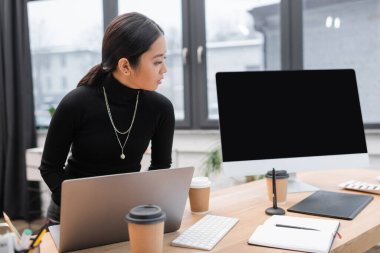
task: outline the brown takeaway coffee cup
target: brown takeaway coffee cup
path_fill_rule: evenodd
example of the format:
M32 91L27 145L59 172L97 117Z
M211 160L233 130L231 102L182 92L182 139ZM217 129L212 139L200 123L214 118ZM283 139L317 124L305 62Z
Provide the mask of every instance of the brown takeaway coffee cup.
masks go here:
M286 170L277 170L279 171L275 171L276 179L277 204L281 205L286 204L287 194L287 188L289 175ZM268 198L272 203L273 201L273 194L272 175L272 171L268 171L265 176L266 180L267 190L268 194Z
M131 253L163 253L163 245L164 223L166 216L165 212L163 212L159 206L155 205L140 205L132 208L125 218L128 223L128 227L129 237L131 249Z
M195 214L203 214L207 213L209 209L209 205L210 189L211 184L210 180L206 177L194 177L192 180L190 187L189 194L189 198L190 202L191 212Z

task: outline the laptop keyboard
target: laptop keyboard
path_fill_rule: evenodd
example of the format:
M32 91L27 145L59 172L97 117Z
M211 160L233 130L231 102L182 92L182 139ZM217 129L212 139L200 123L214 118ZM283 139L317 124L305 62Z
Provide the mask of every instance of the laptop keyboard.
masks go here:
M210 250L229 232L238 221L238 218L219 216L211 215L207 215L201 219L187 229L180 235L176 239L171 242L171 245L176 246L198 249L205 250Z
M48 227L50 234L55 244L57 249L61 248L59 247L60 243L60 225L53 225Z

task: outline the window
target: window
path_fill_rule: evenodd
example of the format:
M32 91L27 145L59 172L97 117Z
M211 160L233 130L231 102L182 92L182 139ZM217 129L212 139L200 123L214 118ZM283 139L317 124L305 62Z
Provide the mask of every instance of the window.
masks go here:
M380 125L380 72L378 71L380 63L380 2L377 0L355 1L348 0L342 1L303 0L304 69L327 68L353 68L356 72L363 117L363 121L368 129Z
M61 80L61 88L63 89L67 89L67 77L65 76L63 76Z
M216 72L225 71L244 71L255 70L280 69L279 19L279 1L264 1L254 0L250 1L238 0L206 0L206 37L207 59L207 92L208 120L218 119L218 110L217 105L215 76ZM271 15L266 15L269 10Z
M50 76L46 76L46 84L45 89L47 90L51 90L52 89L52 85L51 78Z
M65 67L66 65L66 57L63 53L61 56L61 67Z
M100 63L100 50L103 27L102 0L53 0L51 1L32 1L28 2L29 33L31 44L35 108L36 112L41 111L46 111L52 105L57 105L64 95L76 87L78 82L92 66Z
M29 1L28 8L34 84L35 106L36 110L44 110L47 104L57 104L68 91L73 89L90 68L101 61L101 41L105 24L118 14L133 11L141 12L156 21L164 30L167 43L167 58L168 72L158 90L170 99L174 105L177 128L197 129L218 128L218 114L215 79L215 73L221 71L339 68L352 68L356 70L365 128L380 128L380 91L379 87L380 77L377 67L380 63L380 2L376 0L338 0L334 1L310 0L295 1L291 0L167 0L164 4L155 0L52 0L50 1Z
M181 1L175 0L166 0L164 5L162 2L155 0L145 0L133 1L119 0L119 14L135 11L142 13L152 19L160 25L164 31L167 46L166 63L168 67L168 71L165 75L162 85L160 85L157 91L162 93L172 101L174 107L176 120L183 120L185 116L184 107L183 61L182 54L182 18L181 9L182 11Z

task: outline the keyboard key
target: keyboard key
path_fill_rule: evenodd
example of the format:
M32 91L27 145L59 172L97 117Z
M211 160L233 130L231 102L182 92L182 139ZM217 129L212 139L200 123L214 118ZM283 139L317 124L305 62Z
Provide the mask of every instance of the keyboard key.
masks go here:
M378 184L372 184L364 182L353 180L349 180L351 181L347 181L340 184L339 185L341 188L349 190L353 190L358 191L372 193L376 194L380 194L380 185Z

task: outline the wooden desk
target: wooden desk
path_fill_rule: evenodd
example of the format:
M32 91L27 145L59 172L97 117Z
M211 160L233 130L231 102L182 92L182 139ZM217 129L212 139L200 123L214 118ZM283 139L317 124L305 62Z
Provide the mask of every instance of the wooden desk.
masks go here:
M216 246L211 252L235 253L254 252L289 252L291 251L247 245L247 241L250 236L258 225L262 224L268 217L263 211L272 204L267 199L267 195L265 181L261 180L252 182L217 191L211 192L210 214L236 217L239 218L239 222ZM342 235L342 239L336 238L332 246L331 252L335 253L342 252L364 252L380 242L380 195L374 195L374 199L353 221L341 220L341 225L339 231ZM375 177L380 175L380 171L374 170L337 170L335 171L320 171L299 173L298 178L305 182L310 183L325 190L337 191L341 191L337 185L342 182L351 179L361 180L370 183L378 183ZM181 228L176 232L165 234L164 239L164 252L173 253L177 252L181 253L184 252L191 253L200 252L200 250L182 248L170 246L170 242L176 238L179 234L203 216L192 215L189 210L189 204L187 204ZM130 247L128 242L119 243L82 250L76 252L96 253L105 252L109 253L130 252ZM41 248L43 253L57 252L53 242L49 234L45 234ZM283 207L288 208L312 193L298 193L288 194L287 204ZM287 212L286 215L293 216L318 217Z

